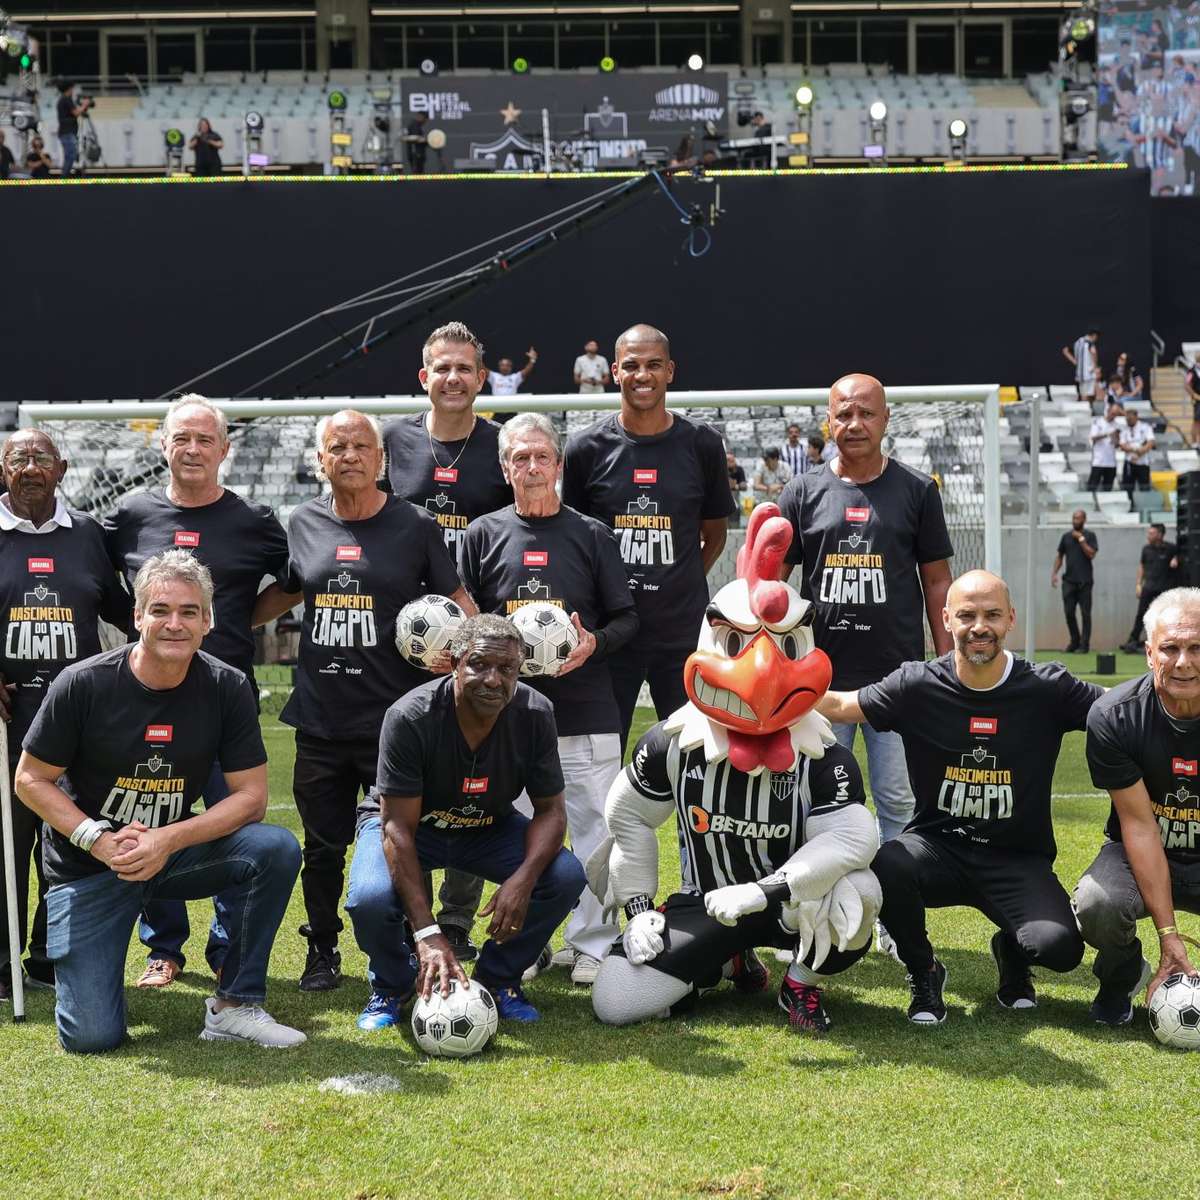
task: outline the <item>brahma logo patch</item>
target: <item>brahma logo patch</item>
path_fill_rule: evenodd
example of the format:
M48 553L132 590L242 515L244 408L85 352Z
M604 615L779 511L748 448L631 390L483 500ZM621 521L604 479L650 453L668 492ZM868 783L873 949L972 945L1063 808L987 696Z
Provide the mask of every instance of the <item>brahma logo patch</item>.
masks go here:
M458 468L448 467L435 467L433 473L434 481L440 483L457 483L458 473Z
M1179 775L1183 775L1194 777L1198 775L1198 764L1200 764L1200 760L1186 760L1178 757L1172 758L1172 773Z
M866 523L870 518L870 507L847 507L845 510L845 520L854 523Z
M54 572L54 559L50 557L30 557L28 560L28 571L32 574L45 574Z
M998 731L998 718L992 717L970 717L969 732L973 735L995 735Z
M173 738L173 725L165 724L151 724L146 727L145 740L152 743L170 743Z
M362 549L360 545L339 545L336 549L336 561L340 562L349 561L358 561L361 559Z
M526 550L523 554L523 565L529 567L543 567L548 566L548 551L540 550Z
M175 532L174 537L174 545L178 547L195 548L200 545L200 533L197 531L188 531L180 530Z
M488 777L466 777L463 779L462 790L464 794L473 794L486 793L488 786Z
M657 480L657 469L637 469L635 468L633 472L633 483L641 485L656 484Z

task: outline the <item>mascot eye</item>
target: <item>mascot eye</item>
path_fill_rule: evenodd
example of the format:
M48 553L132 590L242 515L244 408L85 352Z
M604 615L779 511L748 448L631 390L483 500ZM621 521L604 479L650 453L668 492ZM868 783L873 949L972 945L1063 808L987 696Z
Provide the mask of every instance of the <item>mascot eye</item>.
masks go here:
M744 635L739 631L731 627L726 627L717 633L717 641L719 646L729 658L735 658L742 651L744 644Z
M789 633L784 635L781 641L781 648L785 657L791 660L797 660L800 656L800 650L798 641L793 634Z

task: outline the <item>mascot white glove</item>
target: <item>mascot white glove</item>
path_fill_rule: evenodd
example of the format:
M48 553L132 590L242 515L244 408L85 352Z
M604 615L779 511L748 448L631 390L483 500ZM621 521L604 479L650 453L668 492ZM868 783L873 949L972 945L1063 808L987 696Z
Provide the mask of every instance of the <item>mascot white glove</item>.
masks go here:
M705 894L704 898L706 913L722 924L733 927L742 916L762 911L767 907L768 899L762 888L756 883L732 885L712 890Z
M662 935L666 924L664 914L652 909L637 914L627 922L622 939L627 960L634 965L642 965L661 954L664 948Z

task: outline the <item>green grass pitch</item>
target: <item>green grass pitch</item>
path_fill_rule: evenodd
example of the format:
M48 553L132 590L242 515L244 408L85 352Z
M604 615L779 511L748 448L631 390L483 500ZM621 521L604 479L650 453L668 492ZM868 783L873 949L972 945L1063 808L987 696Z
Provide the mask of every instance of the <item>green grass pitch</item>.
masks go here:
M747 1000L722 989L687 1018L615 1031L593 1021L587 995L554 970L529 988L544 1020L531 1028L506 1025L484 1056L464 1062L425 1062L406 1032L361 1033L353 1020L367 996L364 961L347 931L342 944L346 982L331 995L304 996L295 985L304 960L298 888L271 959L269 1009L304 1030L311 1040L295 1053L199 1042L203 997L212 987L201 952L208 905L193 904L188 971L165 993L128 992L131 1039L121 1051L100 1057L69 1058L56 1046L49 995L29 994L27 1023L15 1027L0 1008L0 1197L18 1198L313 1197L358 1200L417 1197L812 1198L1095 1197L1194 1196L1200 1059L1157 1047L1140 1006L1133 1027L1118 1032L1090 1024L1091 958L1067 977L1037 972L1040 1004L1034 1013L1010 1013L996 1005L987 920L963 909L931 913L931 934L949 969L949 1021L932 1031L907 1024L903 968L874 952L828 989L834 1031L821 1041L791 1035L771 993ZM1096 852L1107 807L1088 782L1081 735L1068 737L1055 781L1060 876L1070 888ZM264 718L271 769L271 819L300 832L290 801L292 734ZM358 1073L393 1076L397 1090L356 1096L321 1090L323 1080ZM679 879L672 824L662 829L662 895ZM143 963L135 940L126 971L131 985Z

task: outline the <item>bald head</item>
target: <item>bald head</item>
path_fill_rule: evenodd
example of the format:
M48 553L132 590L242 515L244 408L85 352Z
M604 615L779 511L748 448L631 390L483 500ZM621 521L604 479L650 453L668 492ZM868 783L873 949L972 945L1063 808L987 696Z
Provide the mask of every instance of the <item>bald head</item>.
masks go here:
M877 378L863 373L850 373L838 379L830 389L830 404L831 408L837 403L850 399L864 398L880 405L886 405L886 399L883 385Z
M979 569L969 571L960 576L952 583L947 596L947 608L951 607L959 600L967 598L993 597L1000 601L1005 608L1011 608L1011 598L1008 586L1002 578L988 570Z
M625 347L634 345L650 347L657 346L662 347L662 354L666 359L670 359L670 349L668 336L660 330L647 324L635 324L619 335L615 344L615 357L620 358Z

